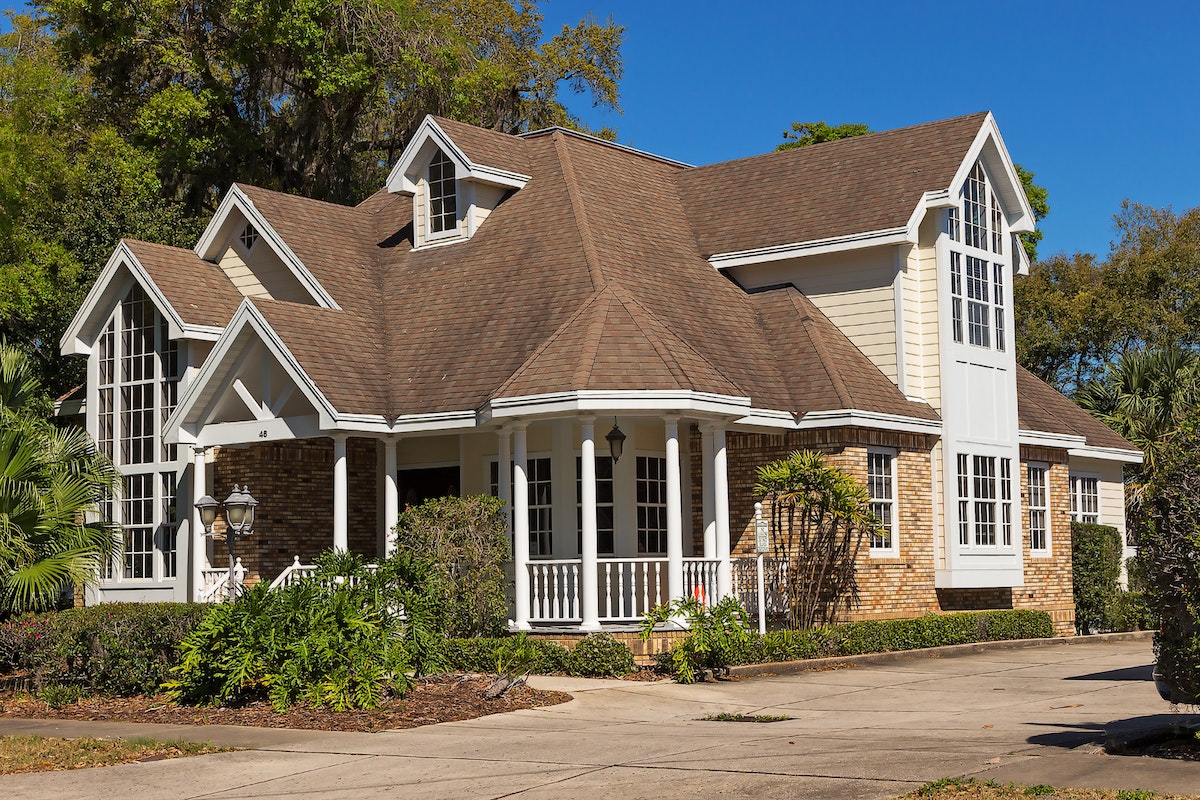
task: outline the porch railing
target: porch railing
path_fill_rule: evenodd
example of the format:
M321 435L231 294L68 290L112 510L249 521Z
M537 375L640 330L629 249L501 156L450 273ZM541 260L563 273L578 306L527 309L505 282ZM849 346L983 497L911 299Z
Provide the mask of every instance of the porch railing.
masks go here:
M759 608L757 585L758 566L756 557L731 558L732 588L733 594L742 604L750 615L757 616ZM787 610L787 599L785 586L788 564L787 559L763 557L763 564L766 614L771 615L784 614Z
M638 622L651 609L668 601L668 559L661 557L648 558L600 558L597 563L598 617L601 622ZM530 621L544 623L568 623L581 621L580 586L582 563L580 559L550 559L532 561L528 564L531 596ZM696 596L707 601L716 596L718 560L686 557L683 564L684 590L685 596Z
M205 568L201 570L201 581L200 602L223 602L229 598L229 568L224 568ZM239 557L235 562L234 569L234 579L237 585L243 585L246 571Z

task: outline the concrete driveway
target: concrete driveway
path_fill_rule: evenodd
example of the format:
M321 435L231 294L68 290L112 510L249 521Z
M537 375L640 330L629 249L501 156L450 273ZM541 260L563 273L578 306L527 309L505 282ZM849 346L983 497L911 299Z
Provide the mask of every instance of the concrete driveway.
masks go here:
M260 748L242 752L90 770L1 778L0 797L39 798L270 798L290 796L313 798L619 798L752 797L890 798L940 777L967 775L1004 782L1153 790L1200 795L1200 764L1104 754L1096 747L1107 727L1128 732L1161 724L1172 710L1158 698L1150 679L1152 653L1148 639L1058 643L945 657L912 656L892 663L692 686L543 678L538 681L574 692L576 700L563 705L411 730L369 734L338 734L211 727L137 726L143 735L196 737ZM121 735L131 726L0 720L0 733ZM768 724L709 722L699 718L717 712L787 715L792 719Z

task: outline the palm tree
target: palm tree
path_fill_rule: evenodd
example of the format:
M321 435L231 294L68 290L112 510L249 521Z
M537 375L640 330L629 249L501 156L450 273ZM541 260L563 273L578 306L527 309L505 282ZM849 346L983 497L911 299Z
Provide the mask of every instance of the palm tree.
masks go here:
M1130 352L1108 367L1104 375L1083 385L1076 394L1077 403L1143 450L1145 459L1141 472L1146 473L1154 469L1162 454L1162 449L1168 437L1178 429L1180 423L1200 406L1200 356L1195 351L1174 347L1159 350Z
M41 388L24 353L0 341L0 617L52 606L64 584L85 585L96 582L100 566L113 558L119 546L113 525L93 520L99 499L116 489L118 476L110 461L96 452L88 434L78 427L58 428L34 411L41 399Z

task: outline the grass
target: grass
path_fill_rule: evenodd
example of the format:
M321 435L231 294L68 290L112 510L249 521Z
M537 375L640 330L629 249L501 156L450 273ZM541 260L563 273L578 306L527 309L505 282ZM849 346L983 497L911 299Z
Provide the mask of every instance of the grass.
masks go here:
M223 752L233 749L210 744L179 741L161 741L145 738L114 740L87 738L69 739L35 736L0 736L0 775L77 769Z
M700 719L704 721L741 722L766 723L784 721L792 718L784 715L771 715L767 714L749 715L745 715L725 712L714 714L710 714Z
M1195 796L1163 794L1142 790L1109 790L1074 788L1057 788L1042 784L1030 787L997 784L993 781L981 781L974 779L943 779L925 785L901 798L911 800L1029 800L1033 798L1046 798L1050 800L1196 800Z

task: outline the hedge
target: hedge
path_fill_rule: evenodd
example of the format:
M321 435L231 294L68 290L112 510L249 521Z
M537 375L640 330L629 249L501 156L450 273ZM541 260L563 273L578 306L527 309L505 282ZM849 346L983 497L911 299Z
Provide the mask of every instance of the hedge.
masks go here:
M162 603L114 603L27 616L0 624L0 672L30 675L37 687L67 684L79 686L91 692L112 696L157 694L171 667L177 662L179 645L211 607L203 604Z
M1076 625L1079 632L1085 634L1096 632L1107 627L1106 616L1119 591L1118 582L1122 558L1122 543L1120 533L1113 526L1075 522L1071 522L1071 535L1073 575L1073 587Z
M1053 637L1055 633L1050 616L1042 610L1005 610L949 613L907 619L866 621L804 630L781 630L753 636L744 653L739 653L734 663L764 663L893 651L900 651L979 642Z
M450 670L459 671L496 673L511 672L523 673L527 671L539 674L566 672L569 652L566 648L555 643L529 638L522 634L516 636L502 637L456 638L447 640L445 647L446 664Z

